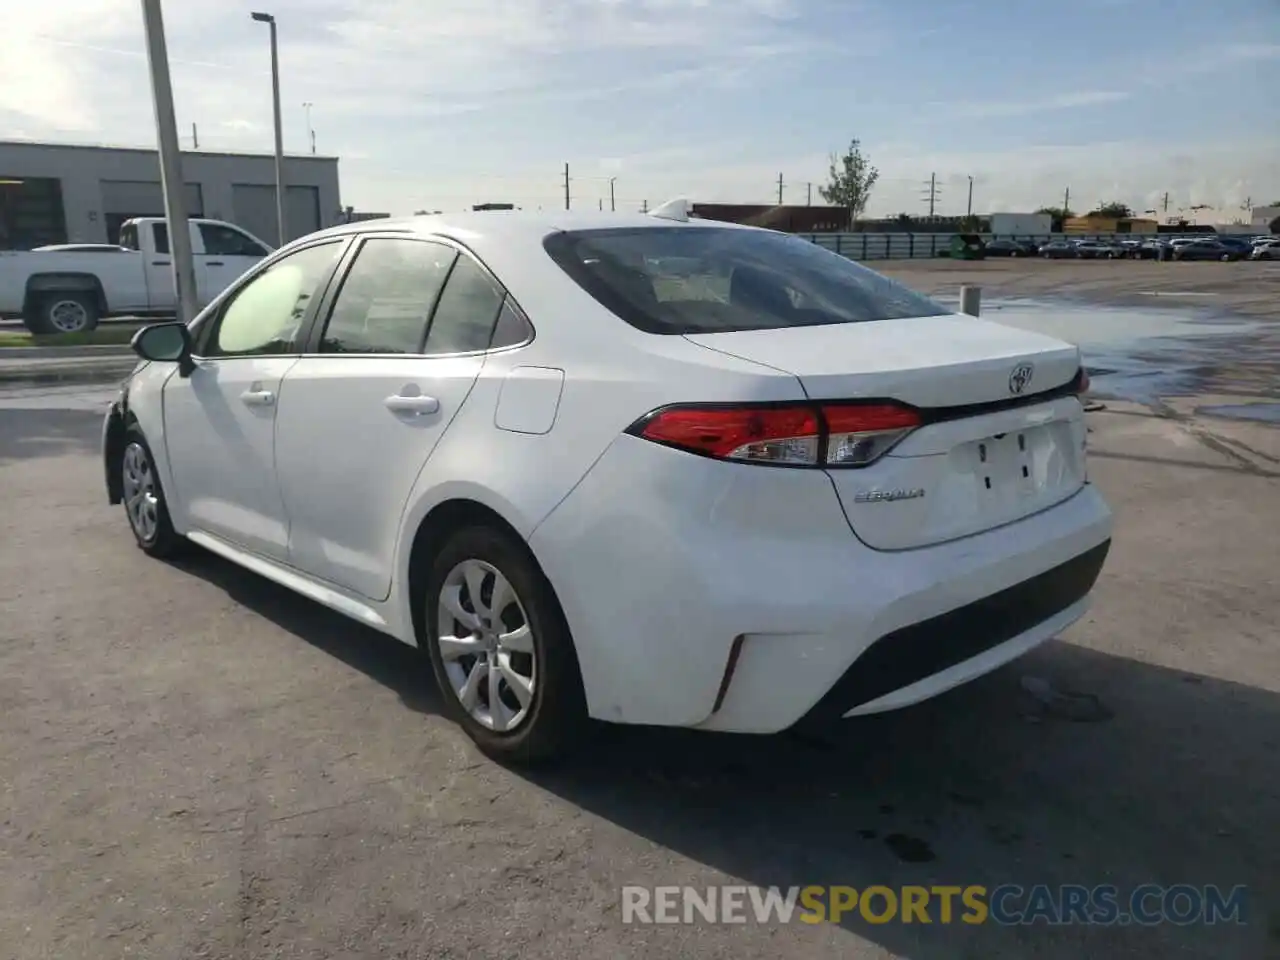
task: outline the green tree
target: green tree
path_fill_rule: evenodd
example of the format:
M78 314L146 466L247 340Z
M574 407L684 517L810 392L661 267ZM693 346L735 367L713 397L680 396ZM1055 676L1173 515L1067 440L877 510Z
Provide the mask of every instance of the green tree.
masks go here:
M859 139L853 138L843 156L833 153L830 158L829 183L819 188L819 193L827 203L841 207L849 211L850 225L865 211L871 192L879 177L879 172L862 153Z
M1102 203L1088 215L1093 216L1107 218L1132 218L1134 214L1133 210L1126 204L1115 201L1111 201L1106 203Z
M1046 206L1038 209L1036 213L1049 215L1052 219L1051 231L1056 233L1062 231L1064 220L1076 217L1075 212L1065 207Z

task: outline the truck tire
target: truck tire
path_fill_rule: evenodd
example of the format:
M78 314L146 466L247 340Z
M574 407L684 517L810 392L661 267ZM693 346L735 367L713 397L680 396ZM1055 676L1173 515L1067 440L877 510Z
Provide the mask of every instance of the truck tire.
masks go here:
M86 333L96 328L100 318L100 310L95 296L90 291L52 291L41 294L32 311L24 318L28 330L37 335L54 335L72 333Z

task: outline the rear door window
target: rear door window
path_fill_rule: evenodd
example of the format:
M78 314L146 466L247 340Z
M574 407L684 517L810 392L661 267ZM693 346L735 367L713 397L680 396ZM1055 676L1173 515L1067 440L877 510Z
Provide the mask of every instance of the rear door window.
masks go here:
M321 339L320 350L325 353L374 354L421 354L431 312L457 255L454 249L444 244L423 240L376 237L363 242L339 290Z
M658 226L554 233L543 242L548 254L575 282L616 315L636 328L655 334L694 334L889 320L946 315L952 311L863 266L798 237L767 231L701 226Z

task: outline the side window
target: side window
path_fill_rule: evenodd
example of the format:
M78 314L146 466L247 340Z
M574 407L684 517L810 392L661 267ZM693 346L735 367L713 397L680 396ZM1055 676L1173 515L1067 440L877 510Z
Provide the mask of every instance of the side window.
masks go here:
M370 238L363 243L339 290L321 340L320 349L323 353L392 354L413 354L421 352L429 316L457 254L451 247L435 242L395 238Z
M138 232L136 224L129 224L121 228L119 238L119 245L135 251L139 249L138 238Z
M478 264L468 256L460 255L440 297L428 333L424 352L430 354L449 354L485 350L489 348L498 314L505 298L505 292L498 287Z
M263 257L268 253L262 246L245 234L230 227L218 224L200 223L199 228L205 251L207 255Z
M522 314L507 296L498 317L489 349L498 349L520 345L531 339L533 331L529 324Z
M223 309L206 351L210 357L227 356L272 355L291 352L295 349L296 337L312 298L342 252L342 242L337 241L302 249L277 261L242 287Z
M152 225L154 244L154 252L158 254L170 254L169 235L168 237L167 223L159 222Z

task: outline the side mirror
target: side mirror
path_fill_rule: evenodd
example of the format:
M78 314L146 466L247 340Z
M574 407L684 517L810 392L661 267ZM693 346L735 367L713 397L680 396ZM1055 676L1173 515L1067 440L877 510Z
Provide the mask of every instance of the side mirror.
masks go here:
M179 371L182 376L188 376L195 367L191 358L192 344L190 333L186 325L180 322L166 322L144 326L131 339L131 347L135 353L145 360L159 362L176 362L179 366Z

